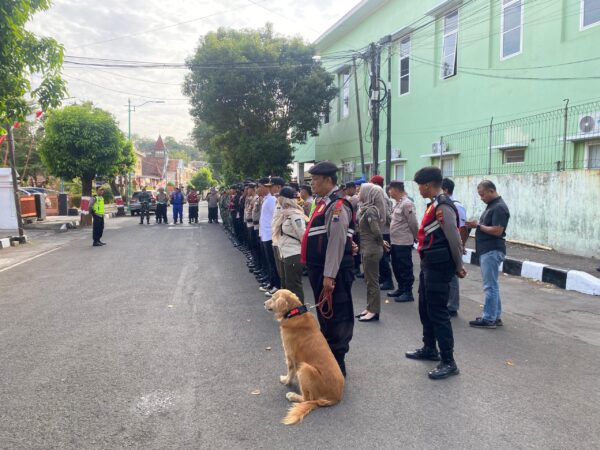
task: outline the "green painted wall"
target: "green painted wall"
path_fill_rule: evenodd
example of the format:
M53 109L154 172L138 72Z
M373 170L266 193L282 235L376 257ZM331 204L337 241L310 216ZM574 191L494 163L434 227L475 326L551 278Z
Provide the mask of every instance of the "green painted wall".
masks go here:
M517 137L528 141L524 163L519 166L504 165L501 150L493 150L492 159L493 173L509 173L513 171L552 171L562 156L563 117L559 110L567 97L572 105L600 99L600 79L567 79L600 76L600 25L580 31L580 0L524 0L522 53L505 60L500 59L501 0L467 0L459 8L457 76L440 80L440 70L443 18L424 26L430 19L423 15L438 4L440 0L390 0L345 35L337 36L332 43L319 48L324 64L335 72L344 61L331 59L328 55L361 48L418 20L423 27L411 35L410 93L399 97L399 42L393 42L391 48L391 82L388 84L388 47L382 48L382 77L392 91L392 148L399 150L406 159L405 176L409 180L418 168L433 163L439 164L439 159L420 157L431 153L431 144L446 135L450 151L460 151L454 162L454 175L487 175L488 157L488 133L485 127L493 116L495 124L511 121L493 129L493 145L499 145ZM338 120L339 99L333 102L329 124L324 124L314 142L299 147L303 160L331 160L340 163L351 160L358 162L359 153L354 81L350 78L350 112L348 117ZM371 160L370 128L366 90L368 86L366 66L361 60L358 69L361 110L367 162ZM581 168L583 159L583 145L567 142L567 168ZM568 113L568 134L575 134L580 112L595 112L576 107ZM385 114L381 114L380 159L385 159ZM520 121L514 119L553 110L557 112ZM551 78L555 80L515 79L510 78ZM347 176L359 176L360 169L357 163L355 173ZM381 164L378 171L385 174L385 165Z

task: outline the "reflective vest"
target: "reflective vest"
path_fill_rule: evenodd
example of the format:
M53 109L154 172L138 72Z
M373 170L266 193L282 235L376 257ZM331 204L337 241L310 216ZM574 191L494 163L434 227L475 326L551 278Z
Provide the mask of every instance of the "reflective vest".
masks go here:
M92 207L92 210L94 214L99 216L103 216L105 211L104 200L105 199L101 196L95 196L95 201Z
M350 268L354 266L354 259L352 253L352 240L355 229L355 221L352 206L343 196L342 191L336 191L330 196L319 201L312 215L305 232L302 243L301 262L309 266L325 267L326 253L328 245L328 231L329 225L326 221L326 215L331 208L335 208L332 218L335 221L336 212L338 214L345 204L351 212L351 216L347 233L345 249L340 268Z
M452 200L446 194L440 194L430 204L426 210L417 234L418 244L417 250L422 259L424 256L424 252L444 248L449 249L449 244L441 228L441 225L437 218L437 210L441 205L445 204L451 207L454 211L456 215L457 227L459 226L459 221L458 212Z

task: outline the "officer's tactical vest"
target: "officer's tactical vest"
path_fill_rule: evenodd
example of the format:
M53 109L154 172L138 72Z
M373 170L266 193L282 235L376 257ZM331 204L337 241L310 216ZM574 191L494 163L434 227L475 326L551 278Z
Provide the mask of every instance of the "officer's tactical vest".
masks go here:
M92 207L92 210L94 214L99 216L103 216L105 211L104 200L105 199L101 196L95 196L95 202Z
M424 257L424 253L444 248L449 250L449 244L441 228L441 225L436 216L436 212L439 207L444 204L449 206L455 211L458 228L459 223L458 212L452 200L446 194L439 194L428 207L426 211L420 226L417 237L418 241L418 247L417 249L422 259Z
M330 208L335 208L333 215L332 220L336 220L336 216L340 213L345 204L351 212L351 214L344 253L340 268L352 268L354 264L352 253L352 239L355 229L355 221L352 206L343 196L342 191L336 191L330 196L324 199L324 203L317 206L312 215L304 236L302 248L302 262L309 266L324 267L326 258L326 252L328 244L328 226L326 223L326 216Z

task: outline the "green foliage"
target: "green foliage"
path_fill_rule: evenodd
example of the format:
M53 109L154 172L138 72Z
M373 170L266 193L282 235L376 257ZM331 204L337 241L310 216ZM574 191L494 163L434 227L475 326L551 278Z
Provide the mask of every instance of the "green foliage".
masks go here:
M47 172L46 168L42 162L38 149L38 143L43 135L43 128L34 126L29 123L23 123L20 127L14 130L15 158L16 166L22 180L22 184L29 184L28 180L31 176L35 179L41 175L47 177Z
M194 56L186 61L190 70L184 85L184 93L191 98L193 116L196 123L193 137L197 145L208 153L210 162L228 181L249 176L255 177L267 174L287 175L292 157L292 142L303 142L307 134L317 135L320 122L320 115L326 113L337 91L333 84L333 77L311 59L315 52L314 46L305 44L300 38L287 38L274 35L272 27L268 25L262 30L235 30L221 29L207 34L202 38Z
M66 179L81 178L83 195L91 195L91 181L97 176L112 176L123 171L134 160L131 144L127 144L113 117L107 112L88 104L68 106L60 110L49 111L45 124L45 135L40 144L39 150L42 160L52 174Z
M37 101L44 110L53 107L57 107L66 93L66 85L60 76L64 53L63 47L53 39L47 37L39 38L32 33L26 30L26 24L35 13L46 10L50 7L50 0L0 0L0 133L3 130L1 126L16 120L22 120L30 112L31 108L25 97L28 93ZM33 90L29 79L34 73L41 77L40 86Z
M114 194L109 184L105 184L102 186L104 190L103 195L102 195L106 204L115 202L114 201Z
M212 172L209 167L204 167L199 169L192 178L191 183L200 193L215 185Z

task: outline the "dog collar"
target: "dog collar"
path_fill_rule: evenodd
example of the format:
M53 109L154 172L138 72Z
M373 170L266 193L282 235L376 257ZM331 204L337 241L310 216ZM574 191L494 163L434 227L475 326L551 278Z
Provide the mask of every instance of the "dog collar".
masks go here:
M293 309L286 313L284 317L285 319L289 319L303 314L308 312L308 310L307 306L303 305Z

